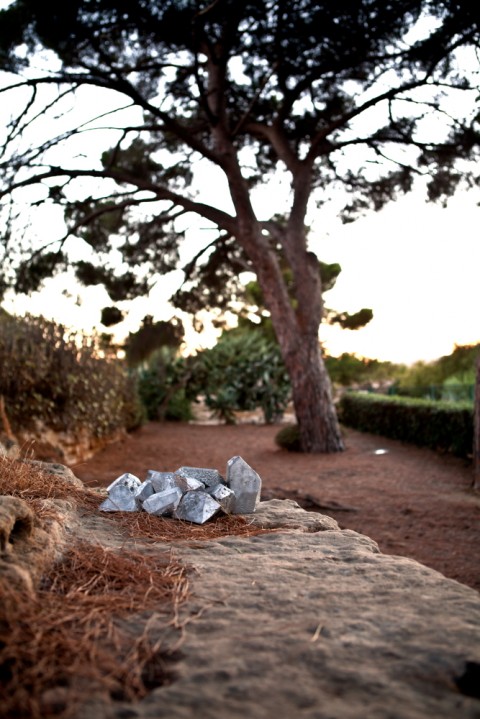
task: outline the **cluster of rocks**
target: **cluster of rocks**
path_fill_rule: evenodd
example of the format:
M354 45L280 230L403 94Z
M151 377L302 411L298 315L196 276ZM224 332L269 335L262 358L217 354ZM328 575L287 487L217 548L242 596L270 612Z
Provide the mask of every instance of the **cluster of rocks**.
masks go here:
M168 516L202 525L220 512L227 514L248 514L254 512L260 499L261 487L261 477L239 456L235 456L227 461L226 478L216 469L183 466L173 472L163 472L149 470L144 481L130 473L125 473L112 482L107 489L108 497L100 506L100 511L125 511L129 512L144 511L157 516Z

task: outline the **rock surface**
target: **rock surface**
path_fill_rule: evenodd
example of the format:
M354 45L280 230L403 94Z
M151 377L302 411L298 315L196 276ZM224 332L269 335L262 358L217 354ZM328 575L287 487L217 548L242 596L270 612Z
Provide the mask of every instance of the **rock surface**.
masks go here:
M373 541L350 530L338 531L333 520L303 511L294 502L261 502L251 523L279 527L279 531L245 538L232 536L213 541L174 545L176 554L191 568L191 597L181 611L180 620L187 622L176 682L155 690L138 704L98 707L94 714L100 716L149 718L250 719L366 719L480 718L480 700L461 693L456 682L464 673L468 662L480 662L480 594L410 559L381 554ZM142 551L159 551L150 545Z
M46 462L39 460L23 459L22 461L35 467L42 470L44 473L58 477L69 484L78 489L83 489L85 484L77 477L70 468L63 464L55 462Z
M0 495L0 579L25 590L31 593L46 570L61 557L67 538L67 531L73 531L75 524L74 505L64 500L44 499L41 503L44 509L48 510L49 518L44 520L43 527L39 526L34 513L25 501L17 497L6 495Z
M249 537L229 536L217 540L174 543L171 552L190 568L190 599L179 608L177 625L185 627L174 682L152 690L143 700L133 704L109 700L103 695L87 695L75 716L93 719L192 719L366 719L480 719L480 699L468 695L460 678L468 671L476 672L480 662L480 594L410 559L382 554L373 540L349 530L340 530L334 519L302 510L294 501L273 500L259 503L255 513L247 517L252 526L268 528L274 531ZM59 531L57 521L41 536L30 530L28 518L22 531L24 506L6 501L4 541L11 544L3 554L4 568L35 566L35 576L65 540L65 532L104 544L119 552L130 543L115 530L115 523L97 513L75 525L68 503L64 502L64 518L71 526ZM147 555L165 551L165 544L137 539L130 541L136 550ZM19 517L19 535L11 537Z

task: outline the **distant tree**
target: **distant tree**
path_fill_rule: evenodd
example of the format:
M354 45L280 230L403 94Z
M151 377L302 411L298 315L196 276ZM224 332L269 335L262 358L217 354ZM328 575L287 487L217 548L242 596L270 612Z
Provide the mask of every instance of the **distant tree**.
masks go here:
M457 345L452 353L441 357L437 360L430 362L419 361L402 372L396 386L401 394L410 394L422 396L429 387L438 387L439 399L441 394L440 388L447 382L453 379L456 384L473 384L473 376L475 372L476 360L480 353L480 344L473 345Z
M299 0L161 0L52 0L47 8L34 0L16 0L0 14L0 65L5 71L2 106L16 108L6 132L0 166L6 213L1 288L13 285L19 293L37 287L42 280L72 263L81 282L104 285L114 303L148 291L152 275L164 274L178 265L179 218L190 214L204 218L217 233L208 246L202 242L189 274L192 305L197 285L206 307L212 299L217 307L231 298L239 271L253 271L261 288L289 375L303 450L331 452L343 448L326 369L318 347L318 329L324 312L318 259L308 248L305 217L315 201L320 208L339 190L346 199L341 215L348 222L370 209L377 210L414 187L414 178L426 178L428 199L444 202L457 186L472 186L478 147L478 124L474 101L478 93L465 71L466 50L479 47L479 20L476 5L465 0L360 0L356 2ZM23 256L15 229L15 200L23 197L22 188L37 188L32 202L65 205L69 233L90 247L91 257L80 262L68 253L67 236ZM279 172L288 174L292 188L284 225L254 209L254 188ZM192 177L208 164L215 169L230 194L231 208L205 202L193 193ZM118 100L118 114L86 118L85 88L97 88ZM97 163L82 155L95 129L104 133L107 126L115 136ZM63 111L71 96L81 111L78 123ZM39 72L40 52L47 50L51 61L47 70ZM120 112L124 106L140 110L137 120ZM84 179L98 179L98 190L85 190ZM292 286L287 288L282 269L289 266ZM109 251L123 262L117 270Z
M163 348L169 348L174 350L178 350L183 340L184 334L184 329L182 323L177 320L155 322L152 316L148 315L143 320L140 328L135 332L129 334L123 346L126 356L127 364L131 367L135 367L146 361L149 357L157 351Z
M338 357L326 356L325 360L329 375L334 383L347 387L355 384L369 382L390 381L392 385L397 376L405 371L405 366L357 356L353 354L345 353Z

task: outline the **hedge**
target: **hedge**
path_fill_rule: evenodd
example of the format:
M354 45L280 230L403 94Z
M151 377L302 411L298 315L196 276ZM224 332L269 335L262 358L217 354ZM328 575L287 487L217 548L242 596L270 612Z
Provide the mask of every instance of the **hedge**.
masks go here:
M0 394L4 397L9 419L14 431L32 428L38 419L48 427L57 431L76 431L81 428L86 428L96 437L108 436L120 428L133 429L142 422L142 410L134 378L129 377L117 359L101 357L95 341L77 333L68 332L63 326L39 317L13 317L4 312L0 317Z
M421 399L352 392L347 392L341 398L338 409L340 421L346 426L362 431L412 443L416 445L451 453L460 457L468 457L472 456L473 436L473 408L470 402L443 402Z

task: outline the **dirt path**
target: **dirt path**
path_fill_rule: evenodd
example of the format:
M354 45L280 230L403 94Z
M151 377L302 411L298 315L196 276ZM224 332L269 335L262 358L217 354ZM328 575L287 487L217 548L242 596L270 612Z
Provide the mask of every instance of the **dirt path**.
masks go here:
M122 473L128 471L143 479L147 470L172 471L183 465L213 467L223 472L229 457L240 455L261 475L263 482L263 498L284 497L296 499L303 507L335 517L342 528L353 529L376 540L384 553L411 557L480 591L480 496L471 490L472 470L463 460L367 434L346 430L346 452L333 455L307 455L288 453L278 448L273 441L279 427L248 424L233 426L172 423L149 423L125 439L107 447L90 460L71 469L88 485L105 486Z

